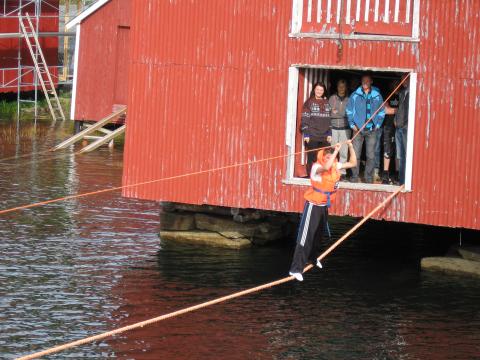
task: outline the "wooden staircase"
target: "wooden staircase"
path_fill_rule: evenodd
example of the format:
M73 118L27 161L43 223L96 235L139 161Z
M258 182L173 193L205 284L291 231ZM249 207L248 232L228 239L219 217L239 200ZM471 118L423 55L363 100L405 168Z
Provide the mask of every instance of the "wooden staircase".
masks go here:
M110 123L116 118L126 114L127 107L125 106L95 123L87 126L87 128L74 135L51 149L51 151L56 151L67 147L83 139L90 140L95 140L87 146L83 148L78 152L79 154L92 151L104 144L112 141L117 136L125 132L126 124L123 125L113 131L103 127ZM103 136L98 136L92 135L96 132L103 133Z

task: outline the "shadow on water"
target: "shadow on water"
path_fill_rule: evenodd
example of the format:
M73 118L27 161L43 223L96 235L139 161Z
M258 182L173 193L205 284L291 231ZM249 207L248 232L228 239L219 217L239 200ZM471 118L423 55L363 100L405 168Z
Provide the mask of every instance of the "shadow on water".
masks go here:
M316 269L309 273L302 284L292 283L157 324L125 335L121 341L109 341L119 354L134 356L141 354L140 358L153 359L158 356L168 358L210 358L214 353L217 358L342 359L388 359L393 358L425 359L473 358L478 353L480 316L477 304L480 299L480 285L476 279L419 273L419 261L422 256L442 252L451 244L451 240L421 226L372 221L325 260L323 270ZM239 251L210 248L163 242L155 263L139 271L145 275L124 281L134 284L149 278L152 284L147 292L143 287L139 294L129 286L128 306L118 311L128 313L128 321L120 320L122 325L147 318L153 312L159 315L285 276L291 259L293 243L265 248L255 248ZM343 218L331 221L337 238L355 223L354 219ZM142 307L131 306L138 301L142 303ZM145 313L142 308L151 310Z
M324 270L313 269L302 283L291 283L120 335L97 344L90 344L56 355L51 358L191 359L474 359L480 352L480 285L477 279L419 272L419 261L422 256L442 254L458 237L454 230L434 229L422 226L371 221L324 260ZM292 256L294 239L271 247L256 247L239 251L163 242L158 237L158 206L154 203L122 198L118 192L50 205L0 217L0 352L2 358L9 358L126 325L280 278L285 276ZM40 200L120 185L122 170L122 149L102 149L86 156L74 156L72 148L62 157L44 161L45 155L39 153L65 137L70 130L68 124L51 132L48 124L39 124L38 132L45 135L18 143L0 136L0 158L35 152L26 166L0 166L0 203L3 208ZM356 223L357 219L331 217L334 240ZM2 123L0 127L13 126Z

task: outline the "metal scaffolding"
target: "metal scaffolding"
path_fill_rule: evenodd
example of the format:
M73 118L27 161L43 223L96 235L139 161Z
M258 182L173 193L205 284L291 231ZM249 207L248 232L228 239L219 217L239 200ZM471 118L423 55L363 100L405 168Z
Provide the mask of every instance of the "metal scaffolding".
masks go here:
M49 65L47 69L54 70L54 82L61 85L66 84L72 84L72 76L70 73L70 43L69 38L75 36L75 32L67 32L64 25L73 17L77 15L87 6L94 2L90 0L63 0L61 6L52 5L52 0L0 0L0 20L11 21L7 19L15 19L18 24L18 33L0 33L0 39L18 39L18 48L16 59L17 67L11 67L0 68L0 89L10 89L17 92L17 118L20 119L22 103L32 103L34 108L34 116L35 122L38 117L38 91L40 88L40 84L38 75L34 65L28 65L24 63L26 59L22 53L23 45L25 38L21 28L21 21L27 12L32 21L34 32L40 37L59 37L59 50L62 49L62 58L59 57L55 65ZM39 32L42 20L58 17L59 28L54 32ZM33 89L33 97L27 98L22 97L22 93L26 88ZM38 58L39 50L35 49L32 57ZM56 15L46 14L47 10L54 10ZM12 73L16 72L16 77L12 79Z

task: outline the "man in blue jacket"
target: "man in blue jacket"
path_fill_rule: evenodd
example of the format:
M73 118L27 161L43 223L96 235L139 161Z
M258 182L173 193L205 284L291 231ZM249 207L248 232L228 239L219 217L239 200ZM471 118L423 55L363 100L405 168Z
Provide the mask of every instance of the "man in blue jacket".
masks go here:
M346 108L346 112L350 128L353 130L354 134L358 133L360 129L382 105L383 99L378 88L372 86L373 81L371 75L364 75L361 80L361 86L356 89L351 95ZM375 147L377 139L377 131L380 131L385 116L385 112L382 107L375 116L355 138L353 141L354 152L360 156L364 141L366 145L366 155L367 159L364 178L365 182L369 183L373 183L374 166L375 156ZM360 182L359 173L359 168L360 162L359 160L357 166L352 169L352 173L351 182Z

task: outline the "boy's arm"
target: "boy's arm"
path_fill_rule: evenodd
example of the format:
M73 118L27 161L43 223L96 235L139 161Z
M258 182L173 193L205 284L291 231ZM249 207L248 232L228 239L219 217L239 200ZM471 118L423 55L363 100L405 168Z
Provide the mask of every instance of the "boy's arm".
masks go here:
M347 162L342 164L342 168L345 169L352 168L357 166L357 159L355 151L353 147L352 142L353 141L349 140L347 142L348 148L349 146L350 160Z

